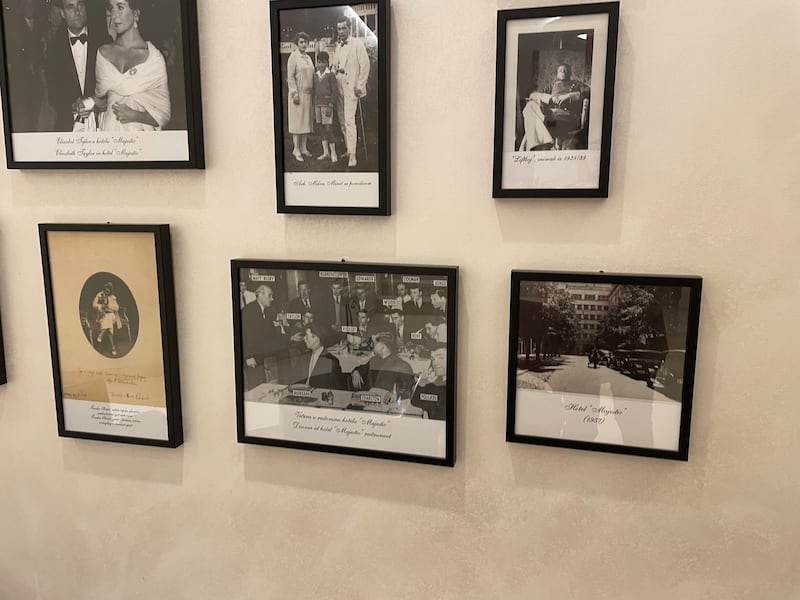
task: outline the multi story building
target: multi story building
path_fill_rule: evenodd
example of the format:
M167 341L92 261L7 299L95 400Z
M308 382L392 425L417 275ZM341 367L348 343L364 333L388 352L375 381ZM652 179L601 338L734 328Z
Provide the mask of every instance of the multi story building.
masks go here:
M595 338L602 329L605 320L608 314L612 294L617 286L613 284L571 283L563 283L562 285L569 295L578 317L578 329L576 353L582 354L588 351L594 344Z

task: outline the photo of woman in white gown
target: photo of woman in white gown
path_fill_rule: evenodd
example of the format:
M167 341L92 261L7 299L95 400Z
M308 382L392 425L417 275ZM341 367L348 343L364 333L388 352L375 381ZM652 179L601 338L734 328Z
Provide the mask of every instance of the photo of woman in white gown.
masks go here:
M109 0L106 9L107 24L113 41L98 48L96 67L96 87L93 99L94 107L87 107L85 101L82 108L88 113L92 108L98 112L98 131L159 131L168 124L171 114L171 106L166 65L163 55L151 42L145 41L139 30L139 21L142 13L139 0Z

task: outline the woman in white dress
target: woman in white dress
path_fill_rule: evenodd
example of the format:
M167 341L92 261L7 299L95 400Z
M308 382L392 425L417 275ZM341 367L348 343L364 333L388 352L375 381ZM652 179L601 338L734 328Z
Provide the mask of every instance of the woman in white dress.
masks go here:
M307 148L307 139L313 128L313 113L312 96L315 68L313 61L307 53L309 42L309 35L300 31L295 37L295 42L297 49L290 54L287 65L288 102L288 128L293 140L293 157L300 162L304 162L304 157L312 156Z
M96 85L93 109L99 113L98 129L102 131L154 131L162 129L170 121L171 109L166 66L164 58L157 48L141 36L138 25L141 14L139 0L108 0L106 15L109 31L114 41L99 47L96 64Z

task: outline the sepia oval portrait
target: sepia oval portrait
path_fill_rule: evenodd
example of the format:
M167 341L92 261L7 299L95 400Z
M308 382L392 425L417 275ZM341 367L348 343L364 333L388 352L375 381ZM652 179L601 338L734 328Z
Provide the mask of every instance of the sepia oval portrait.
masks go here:
M97 353L109 358L120 358L128 354L135 345L139 330L139 315L136 302L128 285L116 275L106 272L98 272L88 278L84 284L80 295L79 306L80 323L86 340Z

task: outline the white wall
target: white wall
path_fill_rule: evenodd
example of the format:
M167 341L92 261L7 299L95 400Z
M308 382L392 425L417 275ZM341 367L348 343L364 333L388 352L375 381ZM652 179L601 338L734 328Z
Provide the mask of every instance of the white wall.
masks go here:
M260 0L200 1L207 172L0 172L0 298L10 381L0 391L0 596L4 600L346 598L739 599L800 597L800 491L797 365L800 238L798 196L800 5L794 0L627 0L622 4L610 195L607 200L492 200L491 194L496 9L546 4L523 0L392 0L392 127L394 214L391 218L286 216L275 214L268 4ZM455 469L243 445L235 442L234 386L228 260L234 257L330 259L346 255L354 259L460 264L458 455ZM504 438L508 285L510 268L701 274L705 278L690 459L687 463L505 443ZM38 221L99 222L170 222L174 245L186 444L177 451L57 438L38 238Z

